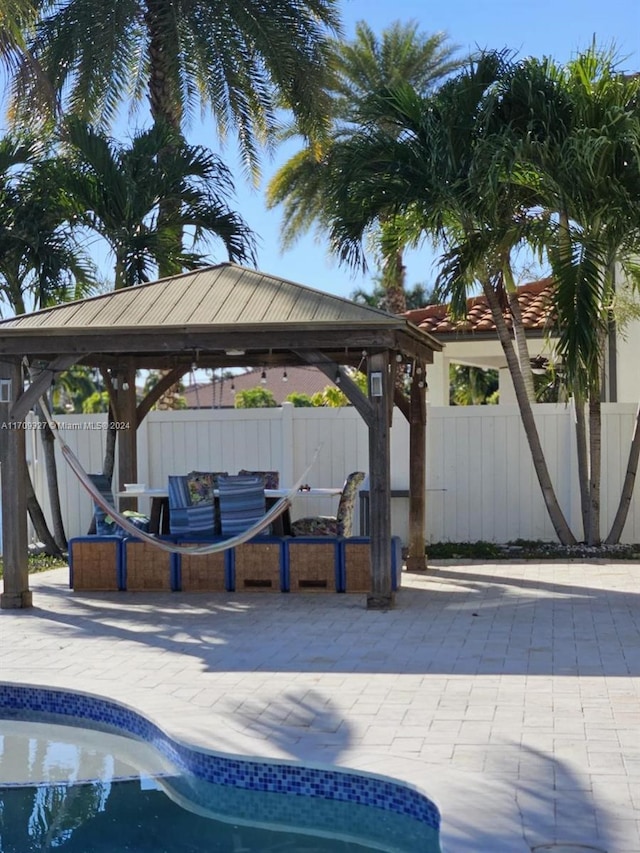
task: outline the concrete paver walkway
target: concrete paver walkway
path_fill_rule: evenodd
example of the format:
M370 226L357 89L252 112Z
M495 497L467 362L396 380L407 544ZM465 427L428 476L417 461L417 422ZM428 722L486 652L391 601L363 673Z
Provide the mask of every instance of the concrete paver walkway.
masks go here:
M445 853L528 853L534 846L556 842L590 845L614 853L640 853L640 566L630 563L498 563L434 564L426 576L404 574L396 609L387 613L365 611L363 596L341 595L70 593L65 569L32 576L35 608L0 613L0 679L84 690L125 702L151 717L171 733L215 750L353 767L393 776L419 786L439 805L443 818L442 842Z

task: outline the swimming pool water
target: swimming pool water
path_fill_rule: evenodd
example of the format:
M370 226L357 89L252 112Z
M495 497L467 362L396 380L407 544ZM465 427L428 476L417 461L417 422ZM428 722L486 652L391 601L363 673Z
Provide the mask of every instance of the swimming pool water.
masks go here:
M0 852L5 853L32 853L59 850L65 853L233 853L365 853L379 849L399 853L439 853L437 831L422 822L403 815L352 802L240 788L206 781L188 772L178 772L176 766L149 744L111 733L49 722L0 719Z
M11 787L0 790L0 810L2 814L0 836L3 853L26 853L59 850L69 853L169 853L180 851L191 853L265 853L279 851L325 853L368 853L385 848L373 847L353 841L224 822L191 813L172 801L160 790L143 790L137 781L114 782L106 788L103 784L87 783L70 786L60 784L35 787Z

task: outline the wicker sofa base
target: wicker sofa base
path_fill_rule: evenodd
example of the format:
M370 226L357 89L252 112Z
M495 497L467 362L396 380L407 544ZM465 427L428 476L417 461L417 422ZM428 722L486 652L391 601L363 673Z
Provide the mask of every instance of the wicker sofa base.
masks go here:
M339 584L339 553L337 540L306 540L302 538L290 540L288 544L288 558L289 592L294 593L308 592L319 593L337 592Z
M342 591L349 593L371 593L371 568L370 539L363 537L355 537L342 540L341 550ZM402 563L401 542L399 537L392 537L391 544L391 560L392 590L396 590L400 587Z
M88 536L71 540L69 544L70 566L70 584L74 590L114 591L120 590L158 592L181 590L187 592L268 592L315 593L322 592L371 593L370 539L362 537L340 539L331 537L297 538L254 540L225 551L206 554L172 554L142 540L111 537ZM395 591L400 586L401 570L401 545L398 537L393 537L391 551L392 586ZM183 540L180 544L192 544Z
M77 591L85 590L100 591L118 591L121 587L120 567L121 563L121 539L114 537L89 536L70 540L69 546L70 586Z
M265 542L249 542L238 546L233 549L233 565L234 587L236 592L279 592L284 589L282 568L283 564L283 541L267 541Z
M171 591L174 585L172 576L173 562L172 556L169 552L159 549L152 544L144 541L132 539L125 539L123 543L123 564L124 586L127 591Z
M184 592L224 592L228 589L227 576L227 552L216 552L208 554L181 554L180 559L179 582L178 580L179 589ZM180 542L181 545L195 544L191 542Z

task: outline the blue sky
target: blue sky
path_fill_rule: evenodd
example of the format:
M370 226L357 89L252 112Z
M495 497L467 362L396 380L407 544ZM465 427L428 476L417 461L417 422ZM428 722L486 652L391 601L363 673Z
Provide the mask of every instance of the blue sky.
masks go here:
M551 56L563 62L591 43L594 34L599 45L615 44L621 57L628 57L621 65L626 70L640 70L640 3L636 0L502 0L449 0L437 3L426 3L422 0L398 0L394 4L376 0L343 0L343 18L346 37L352 37L356 21L365 20L378 33L395 20L417 20L423 32L445 31L453 43L459 45L463 54L478 48L510 48L520 55ZM281 253L279 243L280 211L265 211L261 192L251 191L239 177L236 182L237 206L259 237L259 265L262 270L329 292L348 297L358 286L371 290L370 276L355 275L327 257L326 245L318 244L311 236L303 239L291 250ZM408 285L420 282L432 283L434 277L434 253L429 245L407 257ZM265 161L263 186L282 160L282 154L272 161Z
M520 55L551 56L562 62L590 44L594 36L600 46L616 45L623 70L640 70L640 3L636 0L481 0L449 0L430 4L422 0L341 0L345 37L352 38L356 22L364 19L378 34L394 21L417 21L422 31L428 34L443 30L464 56L477 48L508 48ZM347 298L357 288L372 289L371 276L358 274L341 267L328 256L326 244L319 243L311 236L303 238L285 254L280 249L280 211L267 211L263 201L264 187L279 165L296 150L295 144L277 152L273 159L263 158L263 183L258 190L251 188L243 177L235 150L231 144L220 152L228 165L236 174L236 194L232 206L242 214L258 237L258 263L262 270ZM407 284L433 283L435 254L429 245L407 255ZM211 122L189 127L187 134L190 141L215 148ZM94 253L106 277L110 277L111 263L97 244ZM118 126L114 133L123 139L135 131L133 123ZM217 263L225 258L217 245L212 259ZM138 122L144 122L145 116L141 114Z

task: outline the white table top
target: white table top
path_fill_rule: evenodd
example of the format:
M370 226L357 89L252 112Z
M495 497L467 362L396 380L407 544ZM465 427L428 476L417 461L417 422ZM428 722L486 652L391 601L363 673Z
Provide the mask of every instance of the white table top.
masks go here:
M164 498L168 497L168 490L165 488L150 488L140 491L125 490L117 492L117 497L146 498ZM295 496L312 497L320 497L341 495L342 487L329 487L327 488L312 488L308 490L298 490ZM265 496L278 498L288 496L289 490L285 488L277 489L265 489ZM216 489L214 496L219 495Z

